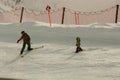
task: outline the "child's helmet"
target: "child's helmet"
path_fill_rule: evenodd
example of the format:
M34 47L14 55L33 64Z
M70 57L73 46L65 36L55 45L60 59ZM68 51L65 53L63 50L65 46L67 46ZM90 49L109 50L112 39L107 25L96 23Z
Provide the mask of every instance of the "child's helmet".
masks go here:
M80 40L80 37L76 37L76 40Z

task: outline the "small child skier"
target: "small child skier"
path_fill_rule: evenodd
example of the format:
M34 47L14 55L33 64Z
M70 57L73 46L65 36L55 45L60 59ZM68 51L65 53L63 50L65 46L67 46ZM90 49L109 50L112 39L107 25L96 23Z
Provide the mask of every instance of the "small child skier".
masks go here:
M77 48L76 49L76 53L81 52L79 51L83 51L83 50L80 46L80 40L81 42L80 37L76 37L76 44Z

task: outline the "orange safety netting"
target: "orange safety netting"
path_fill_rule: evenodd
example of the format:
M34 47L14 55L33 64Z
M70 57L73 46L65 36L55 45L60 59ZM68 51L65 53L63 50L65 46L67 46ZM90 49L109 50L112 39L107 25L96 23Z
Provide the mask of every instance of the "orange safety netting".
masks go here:
M83 13L70 11L69 9L65 9L64 20L64 24L78 24L76 25L81 24L79 25L94 23L113 23L115 22L116 12L116 7L112 7L112 8L104 10L105 11L90 13L91 12L87 13ZM32 11L30 12L26 9L24 9L22 22L35 22L33 21L48 22L46 23L50 22L48 20L48 16L47 11L43 12L40 12L39 14ZM20 22L21 12L21 7L20 9L16 9L8 12L1 12L0 15L0 23L18 23ZM51 11L51 21L52 23L56 23L61 24L62 20L63 9L60 9L56 11ZM118 22L120 22L120 16L119 14L118 17ZM120 7L119 9L119 13L120 15Z
M120 8L119 6L118 17L118 22L120 22Z

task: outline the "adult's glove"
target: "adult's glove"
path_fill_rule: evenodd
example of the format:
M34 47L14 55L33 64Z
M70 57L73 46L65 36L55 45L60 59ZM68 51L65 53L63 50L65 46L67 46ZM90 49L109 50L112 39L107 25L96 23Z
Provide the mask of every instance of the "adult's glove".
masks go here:
M17 42L18 44L20 40L17 40Z

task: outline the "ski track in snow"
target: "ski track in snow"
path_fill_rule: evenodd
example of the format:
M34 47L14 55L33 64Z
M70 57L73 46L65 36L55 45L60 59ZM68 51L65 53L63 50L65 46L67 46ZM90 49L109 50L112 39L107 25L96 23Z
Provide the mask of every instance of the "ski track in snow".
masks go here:
M20 47L0 47L0 49L3 55L0 58L1 62L3 62L1 66L1 69L4 69L4 71L1 71L2 75L4 76L16 78L20 78L24 75L26 77L24 78L29 79L29 77L25 75L28 74L32 76L33 76L34 79L39 80L39 78L46 80L45 75L47 78L48 74L50 76L46 79L52 79L54 80L60 78L59 73L62 77L63 75L63 78L69 80L67 79L71 78L66 75L73 75L74 72L74 78L73 76L71 80L73 79L77 80L82 77L83 79L87 80L89 78L97 77L98 79L96 80L105 79L111 79L111 80L115 78L119 79L119 71L115 70L117 69L119 69L120 65L119 59L120 61L119 54L120 50L119 49L115 49L99 48L94 47L92 48L86 47L85 46L84 51L78 53L74 53L75 47L55 45L51 44L47 44L49 45L44 46L44 48L38 49L28 52L25 51L24 54L28 53L22 58L20 57L18 51L21 49L17 49ZM21 74L20 76L14 77L15 73ZM41 77L36 76L39 74L39 75L43 74L44 76L45 77L39 76ZM8 72L13 71L12 73L8 75L8 74L5 73L10 73ZM112 73L111 73L112 69L113 70L117 71ZM81 76L81 77L78 77L78 73ZM85 74L88 78L87 79L85 78ZM51 46L56 46L54 47L49 47ZM54 78L53 76L58 76ZM31 77L30 80L32 79ZM78 79L76 79L77 77ZM91 71L92 70L94 71ZM86 71L88 72L85 72Z

